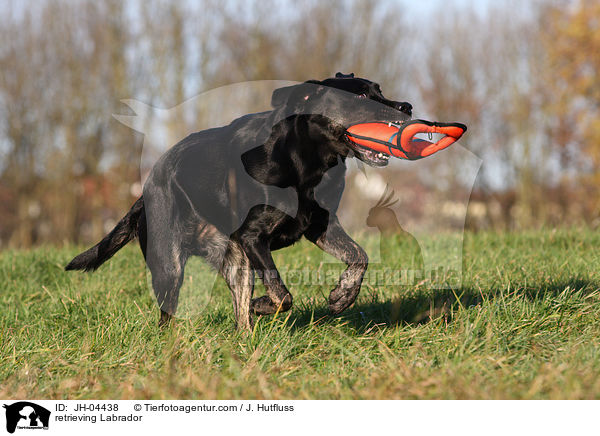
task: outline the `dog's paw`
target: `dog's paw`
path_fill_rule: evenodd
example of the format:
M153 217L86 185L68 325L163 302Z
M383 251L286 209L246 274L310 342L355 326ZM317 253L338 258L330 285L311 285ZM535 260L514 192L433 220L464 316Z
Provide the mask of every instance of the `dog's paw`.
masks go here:
M253 299L251 305L251 310L253 314L258 315L268 315L276 313L277 311L284 312L288 310L292 307L293 299L291 294L287 294L282 300L280 304L276 304L269 296L264 296L257 298Z
M253 299L251 303L251 312L256 315L267 315L275 313L276 310L271 300L268 296L264 296L257 298Z
M352 305L356 299L360 290L360 286L356 287L350 288L345 288L337 287L333 289L330 293L328 302L330 314L334 316L338 315Z
M249 316L245 317L241 317L241 318L236 320L236 329L241 332L252 332L252 331L254 327L254 321L252 315L248 313Z
M167 312L161 310L161 315L158 324L160 329L165 329L171 326L172 318L173 318L171 314Z

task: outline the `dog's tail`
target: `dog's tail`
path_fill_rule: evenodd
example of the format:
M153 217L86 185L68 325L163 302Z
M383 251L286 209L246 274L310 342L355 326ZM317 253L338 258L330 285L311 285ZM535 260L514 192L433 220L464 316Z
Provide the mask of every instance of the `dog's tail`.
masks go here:
M76 270L93 271L113 256L120 249L137 236L139 220L144 208L143 197L140 197L134 204L128 213L122 218L111 232L102 239L99 243L75 257L65 268L65 270Z

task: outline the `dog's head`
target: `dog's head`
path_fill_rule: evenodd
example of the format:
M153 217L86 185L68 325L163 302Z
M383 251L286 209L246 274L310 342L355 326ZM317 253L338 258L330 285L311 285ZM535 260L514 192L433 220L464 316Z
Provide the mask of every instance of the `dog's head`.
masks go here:
M360 146L348 140L345 134L347 128L355 124L373 121L396 122L404 121L411 118L412 112L412 105L406 102L401 102L388 99L382 94L379 84L363 78L356 78L353 74L345 75L338 72L335 77L326 79L322 81L312 80L297 85L276 89L272 96L272 104L274 108L284 110L286 115L313 115L322 123L324 118L332 135L332 139L339 146L343 147L342 154L348 154L351 150L356 157L369 165L379 167L386 166L389 161L389 156Z

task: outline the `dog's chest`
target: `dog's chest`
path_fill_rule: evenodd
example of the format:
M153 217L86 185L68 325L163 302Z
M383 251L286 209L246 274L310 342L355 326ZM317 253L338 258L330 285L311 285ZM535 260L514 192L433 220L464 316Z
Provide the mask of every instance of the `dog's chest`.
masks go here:
M298 210L296 216L292 217L288 215L284 215L279 223L271 234L271 248L276 249L285 247L297 242L311 225L315 216L315 208L316 204L313 202L301 200L298 205Z
M293 216L282 213L278 224L269 230L269 238L271 242L271 249L276 249L286 247L296 242L311 228L326 228L330 216L335 215L344 187L344 177L345 167L341 165L322 175L317 187L309 185L302 189L298 189L298 204L297 213Z

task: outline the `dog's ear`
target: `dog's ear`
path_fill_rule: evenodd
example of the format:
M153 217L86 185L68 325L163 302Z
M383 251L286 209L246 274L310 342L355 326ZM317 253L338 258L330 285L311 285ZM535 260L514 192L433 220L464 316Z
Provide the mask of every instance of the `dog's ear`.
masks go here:
M342 72L337 72L335 76L337 78L354 78L354 73L346 74L340 73Z
M322 89L321 82L314 80L310 80L301 84L275 89L272 94L271 105L275 108L285 105L289 103L296 104L308 101L312 97L318 94Z

